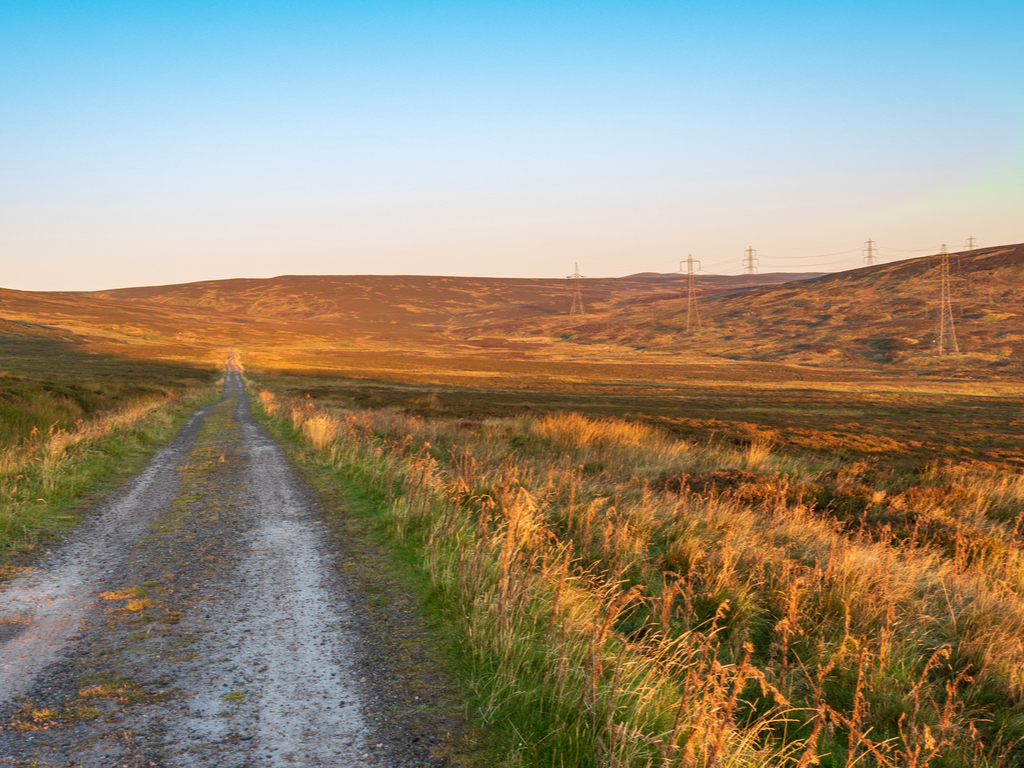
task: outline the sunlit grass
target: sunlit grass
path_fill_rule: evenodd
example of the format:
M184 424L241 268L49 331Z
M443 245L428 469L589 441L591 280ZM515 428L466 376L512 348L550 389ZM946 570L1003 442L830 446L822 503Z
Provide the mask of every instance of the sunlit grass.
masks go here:
M19 445L0 450L0 554L6 554L20 547L32 547L36 536L77 520L77 516L64 514L68 508L105 478L128 465L155 443L170 436L175 419L181 416L181 408L211 395L213 389L189 391L184 398L162 398L136 402L116 411L104 413L88 421L80 421L71 430L52 429L45 433L34 431Z
M769 441L755 439L747 445L683 440L648 424L572 414L470 420L381 409L326 409L306 398L295 401L287 424L297 421L314 461L328 461L346 479L380 494L383 519L394 535L415 546L477 666L485 717L514 722L542 765L558 754L573 765L946 765L969 755L977 765L1009 765L1024 719L1024 648L1024 562L1017 542L1023 509L1020 476L994 467L934 464L918 473L782 450ZM315 419L337 424L334 437L315 437L305 427Z

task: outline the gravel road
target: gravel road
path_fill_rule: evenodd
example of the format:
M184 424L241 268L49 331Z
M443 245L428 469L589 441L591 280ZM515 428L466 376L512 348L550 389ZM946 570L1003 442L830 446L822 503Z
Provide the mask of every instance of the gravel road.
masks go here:
M238 372L229 371L221 401L198 410L172 443L153 458L148 466L29 571L0 586L0 765L165 766L384 766L441 764L407 745L422 735L389 732L371 676L382 673L366 643L366 617L339 569L339 554L312 496L291 468L279 446L252 417Z

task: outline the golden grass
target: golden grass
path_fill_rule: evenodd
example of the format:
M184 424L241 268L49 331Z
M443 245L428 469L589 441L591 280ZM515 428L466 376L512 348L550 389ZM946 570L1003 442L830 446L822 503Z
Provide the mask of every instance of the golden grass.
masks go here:
M271 391L266 389L260 389L258 395L262 407L265 413L270 416L275 416L278 412L280 406L275 394Z
M80 420L73 428L65 430L52 427L44 433L35 428L21 444L0 450L0 545L17 546L19 541L30 546L34 533L51 528L75 517L59 514L112 469L118 458L132 451L138 452L158 431L171 425L171 409L185 399L196 401L210 392L209 388L187 389L181 396L157 397L133 402L117 410L100 414L89 420Z
M423 566L438 591L455 599L467 645L485 673L486 714L496 718L521 715L521 706L542 708L549 716L545 726L567 755L599 751L598 764L639 766L844 764L917 765L971 753L979 765L1005 765L1016 734L984 725L993 713L973 703L991 697L1010 702L1024 701L1024 557L1016 544L1024 508L1024 481L1009 472L937 467L912 488L867 487L861 465L812 466L756 440L747 448L686 443L648 426L575 414L466 423L424 418L391 410L326 410L302 401L302 436L316 452L377 486L391 503L386 515L393 534L422 548ZM796 490L825 476L837 492L864 499L865 509L911 515L917 527L896 536L892 528L863 519L846 522L808 504ZM652 478L724 469L757 474L731 489L676 493L652 490ZM332 426L329 441L308 427L316 419Z
M52 478L59 470L63 459L71 449L92 444L123 432L146 418L166 405L166 399L151 400L135 402L123 408L88 421L80 421L72 430L51 429L45 435L36 430L31 433L23 445L0 452L0 478L14 476L35 465L41 465L45 484L52 482Z
M327 447L337 436L339 429L339 421L332 414L321 412L316 412L306 418L301 423L302 434L316 450L321 450Z

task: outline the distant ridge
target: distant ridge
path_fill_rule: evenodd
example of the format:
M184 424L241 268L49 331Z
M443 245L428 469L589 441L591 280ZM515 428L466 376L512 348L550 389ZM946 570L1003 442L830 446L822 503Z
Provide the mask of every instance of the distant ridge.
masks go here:
M825 276L831 273L815 272L800 273L778 272L758 273L752 276L744 275L723 275L699 273L695 276L702 281L720 283L735 283L742 286L773 284L813 279ZM666 279L683 280L687 278L686 274L677 272L669 273L647 272L641 272L619 279L634 280L662 280Z
M77 294L88 298L210 309L228 313L307 320L375 325L381 323L421 326L467 320L478 313L501 316L508 319L563 314L569 283L566 279L484 278L411 275L397 276L361 275L286 275L270 278L245 278L97 291ZM641 301L686 295L685 275L648 273L643 276L587 279L584 284L588 310L596 312L622 301ZM708 295L746 285L744 276L713 276L701 280ZM756 276L760 285L808 279L822 274L774 274ZM660 293L650 293L655 286Z
M706 297L700 302L704 330L690 341L717 354L733 358L839 365L907 363L933 357L939 290L938 254L919 258L869 266L780 285L762 286ZM957 333L962 351L984 363L1019 366L1024 358L1024 243L950 254ZM616 340L661 347L684 331L686 318L685 301L676 299L642 311L625 306L614 315ZM593 340L605 340L608 331L594 331Z
M582 281L586 315L570 316L571 280L544 279L355 275L287 275L271 278L242 278L86 292L26 292L0 289L0 334L49 334L78 343L139 345L166 357L201 354L219 355L226 344L265 349L301 348L315 354L328 350L405 350L433 356L469 355L523 359L530 357L617 359L637 355L759 361L819 366L967 366L1024 370L1024 245L1007 245L951 254L956 331L963 357L936 359L935 338L938 295L938 258L934 255L828 274L697 275L701 330L686 333L688 283L686 274L641 273L619 278L592 278Z

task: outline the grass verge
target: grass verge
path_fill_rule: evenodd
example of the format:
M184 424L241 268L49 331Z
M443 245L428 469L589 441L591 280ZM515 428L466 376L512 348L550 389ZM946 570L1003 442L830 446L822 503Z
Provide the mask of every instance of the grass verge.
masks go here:
M365 501L358 512L418 579L466 664L477 715L516 738L512 764L556 766L897 766L1016 765L1022 736L1024 657L1018 638L1024 631L1024 563L1019 537L1024 511L1024 485L1016 475L982 467L934 465L915 478L875 472L860 462L822 462L756 442L742 449L685 442L648 425L569 414L484 420L429 419L398 410L328 409L307 398L284 403L266 389L259 397L278 434L294 439L301 461Z
M215 399L218 389L212 386L190 388L181 394L131 403L115 411L100 414L88 421L81 421L70 429L52 429L46 434L35 432L18 446L7 448L0 456L0 566L8 565L13 555L32 551L40 539L77 523L83 512L83 503L89 494L121 477L138 470L157 448L167 443L199 404Z
M461 768L510 768L521 764L517 736L512 728L499 728L475 715L481 700L473 692L474 665L468 663L452 621L451 606L439 597L424 575L418 550L411 542L393 537L388 518L388 501L374 485L365 482L358 467L340 467L323 459L304 443L288 421L272 418L254 408L257 419L286 446L288 453L317 492L333 535L343 543L341 558L342 576L353 588L348 597L369 620L360 630L368 639L369 667L387 672L368 682L375 699L383 702L386 721L402 720L404 732L416 734L433 758Z

